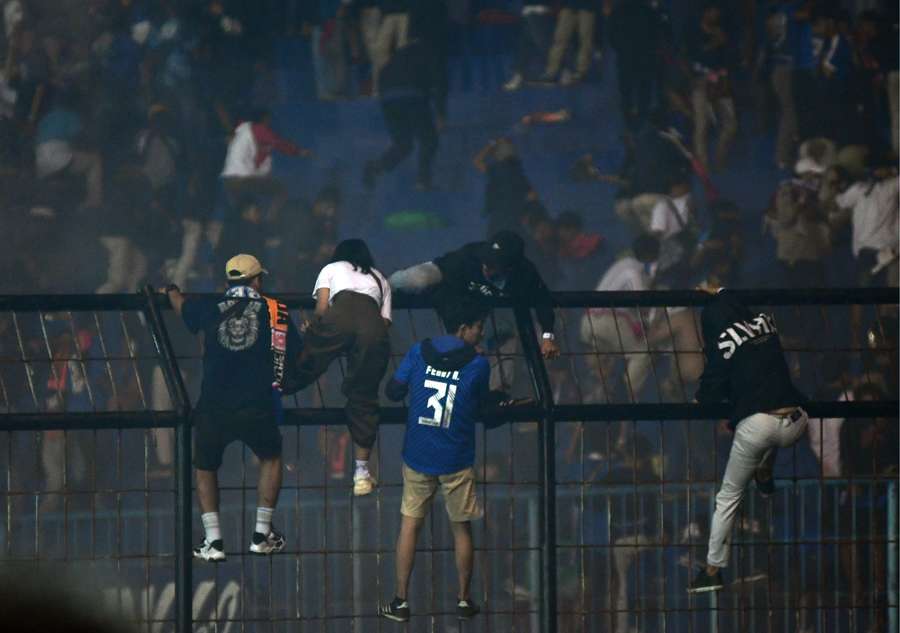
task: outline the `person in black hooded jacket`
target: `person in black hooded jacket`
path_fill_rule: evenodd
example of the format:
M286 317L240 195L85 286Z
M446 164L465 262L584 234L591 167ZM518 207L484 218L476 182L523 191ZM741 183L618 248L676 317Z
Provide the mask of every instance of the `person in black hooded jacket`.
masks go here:
M559 351L554 332L555 320L552 295L536 266L524 254L524 241L517 233L504 230L497 233L487 242L474 242L436 258L393 273L389 279L392 289L397 292L413 294L431 293L438 310L467 296L484 299L497 298L509 298L535 307L536 316L542 331L541 346L542 355L549 359L558 357Z
M753 477L760 493L767 497L774 493L773 470L777 449L790 447L805 435L809 417L801 406L807 398L793 385L772 315L751 310L733 293L719 289L715 297L702 311L701 323L706 359L706 364L696 396L697 402L728 402L732 407L729 424L735 434L712 521L706 567L700 570L688 590L692 593L716 591L724 587L721 570L728 564L732 526L746 487Z

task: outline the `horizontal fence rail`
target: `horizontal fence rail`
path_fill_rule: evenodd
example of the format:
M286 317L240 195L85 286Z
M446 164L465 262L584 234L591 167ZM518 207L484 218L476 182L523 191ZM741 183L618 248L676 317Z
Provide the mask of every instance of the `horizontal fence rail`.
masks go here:
M898 631L898 554L896 441L897 289L735 290L747 303L775 313L791 370L802 391L809 393L810 439L779 457L776 496L766 503L747 493L734 533L734 578L727 593L710 601L684 593L693 566L703 561L709 519L729 447L716 422L728 416L727 406L691 402L704 361L698 312L712 297L696 290L625 293L567 292L553 294L561 358L543 361L531 306L496 300L483 347L492 364L492 386L508 390L521 404L491 413L509 424L497 430L480 429L476 472L486 518L474 532L485 615L465 631L803 631L849 632ZM373 618L376 600L390 598L393 543L399 523L400 455L406 408L383 403L375 458L380 487L370 500L348 497L349 448L340 390L344 364L337 362L315 386L284 401L285 481L277 521L295 540L279 558L255 560L241 550L253 512L257 466L247 449L232 446L220 473L223 513L229 562L218 567L192 565L190 548L199 518L191 506L190 417L201 374L199 340L188 335L163 296L149 288L141 295L0 296L0 466L6 473L0 492L4 513L0 541L0 569L50 563L106 579L100 591L143 630L264 631L388 631L392 627ZM412 630L453 630L452 539L439 511L427 524L417 567ZM414 341L442 332L428 297L395 296L391 370ZM315 308L308 294L280 295L298 323Z

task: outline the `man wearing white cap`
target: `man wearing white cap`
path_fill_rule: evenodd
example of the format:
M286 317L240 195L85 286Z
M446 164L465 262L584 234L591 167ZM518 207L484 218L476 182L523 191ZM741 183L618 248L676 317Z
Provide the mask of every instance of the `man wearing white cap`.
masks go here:
M284 538L272 528L272 518L282 483L282 439L278 427L282 413L281 402L287 355L296 356L302 343L285 306L260 294L263 276L268 273L254 256L240 253L229 260L225 267L229 288L222 298L185 298L176 285L167 286L166 293L174 309L193 333L204 332L204 368L201 392L193 420L197 490L205 534L204 542L194 550L194 556L207 561L223 561L225 554L218 513L219 499L217 474L226 446L239 439L260 459L256 524L249 552L263 555L279 552L284 546Z

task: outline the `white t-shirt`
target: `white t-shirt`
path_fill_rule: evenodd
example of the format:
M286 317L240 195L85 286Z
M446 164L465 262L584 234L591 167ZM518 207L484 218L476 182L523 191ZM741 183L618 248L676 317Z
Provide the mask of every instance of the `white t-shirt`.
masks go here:
M615 262L604 275L596 288L597 291L643 291L649 288L649 276L644 265L634 257L626 256Z
M861 249L870 249L878 251L884 248L890 248L898 245L898 215L900 211L900 196L898 196L898 178L894 177L889 180L883 180L874 184L867 182L856 183L836 198L836 203L843 209L852 209L852 248L854 256L858 256Z
M258 148L253 134L251 122L244 122L237 127L233 137L229 144L221 177L242 177L265 176L270 175L272 168L272 158L270 154L259 166L255 165Z
M357 270L349 262L341 261L326 265L319 273L312 296L316 298L319 288L326 288L330 289L329 306L333 303L335 298L340 292L347 290L366 295L371 297L377 302L381 309L381 314L384 319L391 320L392 301L390 284L378 269L372 269L372 274L367 274Z
M686 194L675 198L662 196L653 208L651 214L650 231L656 234L662 239L667 239L677 234L689 223L690 205L690 194ZM675 210L681 220L680 224L675 216Z
M596 288L599 292L634 291L644 291L649 289L651 277L644 264L632 256L625 256L614 262L601 279ZM615 312L625 317L632 323L641 323L641 314L638 310L631 308L616 308ZM611 313L609 309L603 308L592 308L588 312L593 315L603 315ZM655 318L655 308L645 313L647 319L651 321ZM588 319L587 315L583 318Z

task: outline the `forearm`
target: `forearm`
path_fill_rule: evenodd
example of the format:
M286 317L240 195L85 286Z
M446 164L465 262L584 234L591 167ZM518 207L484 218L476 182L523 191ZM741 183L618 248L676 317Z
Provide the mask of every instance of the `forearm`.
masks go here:
M483 173L487 171L487 157L496 145L496 141L492 140L479 151L473 158L473 164L479 171Z
M392 378L386 386L385 389L385 394L388 399L394 402L402 401L406 396L408 392L408 385L400 382Z
M173 309L178 316L181 317L185 298L178 287L173 285L167 289L166 294Z
M551 304L548 302L543 304L543 302L536 307L536 314L541 330L541 334L553 334L555 326L555 314Z

